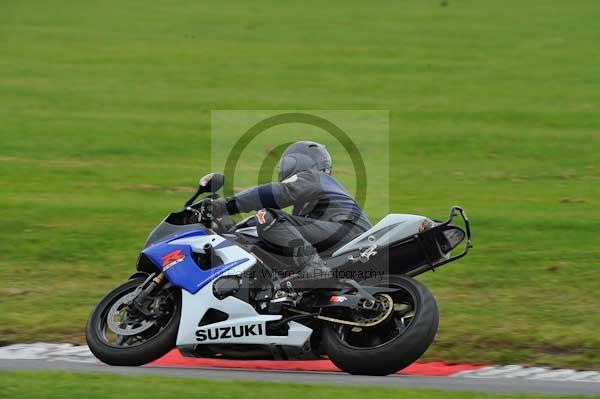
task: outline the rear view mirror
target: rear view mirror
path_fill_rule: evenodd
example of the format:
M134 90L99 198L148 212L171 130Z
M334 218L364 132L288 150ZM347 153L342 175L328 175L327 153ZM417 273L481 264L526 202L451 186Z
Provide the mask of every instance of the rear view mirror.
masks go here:
M202 194L207 192L214 193L223 187L225 178L223 174L217 173L210 173L200 178L197 192L185 203L184 207L187 207L193 204L197 197Z
M208 192L214 193L223 187L225 178L223 174L217 173L210 173L200 178L199 183L199 193L203 193Z

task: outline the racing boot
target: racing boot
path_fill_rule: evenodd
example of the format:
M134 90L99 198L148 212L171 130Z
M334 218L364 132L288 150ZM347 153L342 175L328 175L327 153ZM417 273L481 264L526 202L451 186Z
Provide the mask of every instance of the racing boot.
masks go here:
M329 287L333 278L333 274L331 270L325 263L313 247L309 249L307 247L303 257L297 258L297 263L301 270L300 272L286 279L288 284L292 290L310 290L321 287L321 288L325 288Z
M298 278L305 279L310 279L314 280L321 279L327 279L332 278L332 272L330 268L326 266L325 262L324 262L317 252L316 252L311 255L307 256L304 260L302 269Z

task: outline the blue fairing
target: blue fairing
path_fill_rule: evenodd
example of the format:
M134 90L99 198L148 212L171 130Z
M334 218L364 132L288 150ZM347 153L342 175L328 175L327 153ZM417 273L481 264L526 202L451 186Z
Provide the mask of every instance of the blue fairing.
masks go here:
M193 260L191 246L187 245L170 244L176 240L196 236L203 236L207 234L206 229L184 233L176 237L172 237L165 241L154 244L142 251L161 272L165 268L164 273L172 284L194 294L210 282L228 270L242 263L246 262L248 258L241 259L206 270L202 270Z

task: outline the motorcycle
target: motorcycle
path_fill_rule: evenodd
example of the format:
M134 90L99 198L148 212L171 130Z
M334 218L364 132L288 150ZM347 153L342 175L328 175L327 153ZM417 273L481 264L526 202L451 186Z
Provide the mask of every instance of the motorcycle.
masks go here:
M252 216L234 225L230 220L213 218L211 205L224 183L224 175L212 173L201 178L198 189L181 210L170 214L151 232L137 260L137 272L101 299L89 316L86 328L86 338L90 349L99 360L110 365L129 366L143 365L159 358L176 347L185 356L232 359L311 359L328 357L339 369L352 374L387 375L403 369L418 359L432 343L438 328L438 308L433 294L414 277L464 257L472 246L469 222L465 211L457 206L452 207L447 221L437 221L423 216L402 214L389 214L368 231L322 256L334 275L324 279L309 279L282 277L280 272L286 265L276 251L258 237ZM452 223L458 215L463 222L459 225ZM201 194L209 194L195 203Z

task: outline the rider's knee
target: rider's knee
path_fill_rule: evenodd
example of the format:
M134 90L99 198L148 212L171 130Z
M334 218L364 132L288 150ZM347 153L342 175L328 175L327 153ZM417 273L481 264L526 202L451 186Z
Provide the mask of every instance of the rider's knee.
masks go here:
M267 230L275 223L277 219L277 215L272 209L268 208L264 208L257 211L255 216L257 228L259 231L263 231Z

